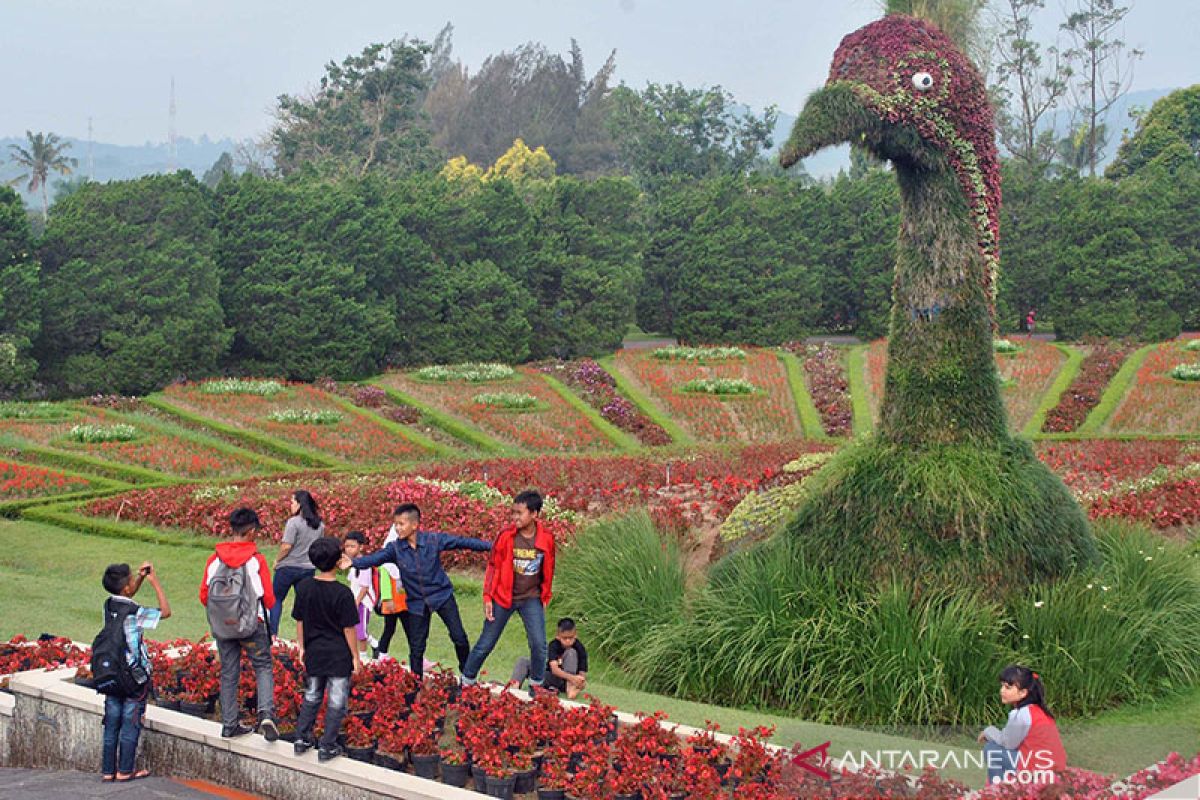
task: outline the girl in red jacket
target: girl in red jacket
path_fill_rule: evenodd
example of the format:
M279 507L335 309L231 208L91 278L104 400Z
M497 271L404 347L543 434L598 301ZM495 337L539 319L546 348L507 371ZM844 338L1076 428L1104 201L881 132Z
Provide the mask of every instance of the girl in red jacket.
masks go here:
M1000 700L1013 707L1003 731L989 725L979 736L987 766L989 783L1014 780L1025 785L1030 785L1054 782L1054 773L1066 768L1066 754L1053 716L1046 707L1044 687L1037 673L1025 667L1010 665L1000 673Z
M493 545L485 574L483 593L485 621L484 629L462 668L464 685L470 685L476 682L481 667L499 639L509 619L514 613L519 614L524 624L530 651L530 685L538 687L542 686L547 660L547 644L545 620L545 608L551 598L555 556L555 543L552 535L540 518L544 499L535 491L525 491L515 497L512 506L512 524L501 531Z

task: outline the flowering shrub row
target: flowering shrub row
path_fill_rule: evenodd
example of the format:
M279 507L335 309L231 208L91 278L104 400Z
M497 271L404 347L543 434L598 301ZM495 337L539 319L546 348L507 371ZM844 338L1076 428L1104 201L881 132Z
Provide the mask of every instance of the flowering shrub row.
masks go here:
M1164 342L1150 351L1138 370L1135 382L1107 423L1106 429L1117 432L1139 432L1169 434L1200 432L1200 382L1186 382L1175 379L1170 374L1177 365L1194 362L1195 354L1185 349L1188 342L1196 341L1200 338L1194 335L1182 343L1177 341Z
M137 438L138 432L134 426L126 424L118 424L105 426L86 424L72 426L67 435L73 441L88 444L94 444L110 442L125 442Z
M846 436L852 432L852 406L844 361L840 350L827 344L817 345L792 344L789 348L801 357L806 379L807 388L820 416L824 432L830 436Z
M50 637L29 641L23 636L19 635L6 642L0 642L0 677L0 688L8 687L8 676L14 673L28 670L74 666L82 663L89 658L88 648L80 648L66 638Z
M443 382L456 381L472 382L474 383L507 380L513 378L516 374L513 368L505 364L493 363L464 363L455 365L439 365L426 367L418 370L413 374L418 380Z
M84 478L64 475L59 472L49 469L0 460L0 500L5 500L56 494L86 488L89 482Z
M343 385L330 378L320 378L314 381L314 386L322 391L343 397L359 407L370 409L394 422L409 425L418 423L421 419L420 411L410 406L395 404L383 389L369 384L355 384Z
M340 423L345 417L337 411L325 409L288 408L271 412L266 416L269 421L293 425L328 425Z
M286 389L281 382L273 380L263 380L230 378L207 381L199 385L199 391L206 394L227 395L242 394L264 396L272 396L282 392Z
M743 359L747 357L746 351L737 347L700 347L673 346L655 349L651 354L653 358L661 360L706 361L716 361L734 359Z
M722 395L750 395L755 393L756 387L750 381L740 378L696 378L679 385L677 390L687 393L697 393L721 396Z
M492 408L512 410L531 410L537 407L538 403L537 398L529 394L513 392L500 392L498 393L483 393L475 395L472 399L475 403Z
M670 444L672 440L663 428L637 409L634 404L618 393L615 380L599 363L591 359L581 359L574 361L549 361L536 365L537 369L562 381L572 388L600 413L603 418L620 429L634 435L643 445L654 446Z
M1046 432L1070 432L1076 430L1084 421L1093 408L1098 404L1105 389L1122 364L1134 348L1129 344L1108 340L1101 340L1089 345L1090 349L1080 366L1080 370L1055 407L1048 412L1042 430Z

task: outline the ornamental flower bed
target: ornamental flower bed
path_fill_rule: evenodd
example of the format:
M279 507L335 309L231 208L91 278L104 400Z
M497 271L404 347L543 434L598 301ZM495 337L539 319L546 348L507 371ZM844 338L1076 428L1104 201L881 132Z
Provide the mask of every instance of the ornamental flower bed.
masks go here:
M666 412L702 442L769 442L803 438L803 434L783 365L775 355L767 350L746 348L747 357L711 362L687 360L660 360L642 351L622 350L616 356L616 366L645 392L653 397ZM750 382L759 392L738 402L726 402L719 397L680 390L690 382L699 380L730 380Z
M1199 340L1200 336L1194 335L1183 341L1163 342L1149 353L1138 370L1135 381L1107 423L1106 429L1113 432L1137 432L1171 434L1200 434L1200 382L1185 382L1172 377L1171 373L1178 365L1194 363L1197 359L1195 353L1186 349L1190 342Z
M23 636L18 635L7 642L0 644L0 677L0 689L6 688L10 674L28 670L74 666L85 662L89 657L89 650L75 645L68 639L59 637L43 637L33 641L28 640Z
M366 417L346 410L320 389L308 384L286 383L283 391L266 394L250 393L213 393L207 388L212 381L196 384L179 384L168 387L163 393L170 403L193 413L233 426L257 431L331 457L353 463L371 465L392 463L397 460L411 460L425 453L423 448ZM307 413L330 419L334 413L343 417L337 424L300 424L272 419L272 414L284 420L297 419Z
M611 443L588 419L559 395L533 368L523 367L513 370L513 377L496 386L485 384L488 391L481 390L481 383L468 380L429 381L416 378L420 373L388 373L383 379L385 384L440 410L467 421L500 440L533 451L582 451L611 449ZM483 393L525 394L532 397L536 407L515 415L507 408L499 408L476 401L476 397Z
M158 426L153 419L143 414L117 418L106 407L81 409L61 404L55 408L64 409L70 416L45 418L0 418L0 436L21 442L70 450L115 463L136 466L186 478L203 478L246 474L262 469L252 457L215 449L201 442L176 435ZM132 418L137 436L130 441L79 442L69 438L70 430L79 424L106 428L126 424Z
M1014 352L996 350L996 362L1002 386L1001 394L1005 404L1011 429L1019 430L1029 421L1042 398L1049 389L1066 359L1065 355L1051 344L1038 340L1022 340L1016 343L1020 349ZM870 404L874 419L878 422L880 405L884 392L884 378L887 361L887 340L878 340L870 344L867 354L866 365Z
M1109 440L1059 441L1044 441L1034 444L1039 458L1065 481L1076 495L1085 498L1100 494L1132 488L1132 484L1149 479L1151 475L1168 473L1200 464L1200 442L1189 442L1181 440Z
M82 477L68 476L51 469L26 465L0 459L0 500L8 500L51 495L86 489L90 483Z
M618 393L615 380L599 363L591 359L581 359L573 361L550 361L535 365L535 368L558 379L570 387L598 411L604 419L622 430L634 435L643 445L654 446L670 444L672 440L665 430L643 413L630 401Z
M1177 480L1169 480L1146 489L1139 489L1123 494L1099 496L1088 510L1092 518L1116 517L1146 522L1160 529L1184 528L1189 530L1200 524L1200 478L1190 477Z
M1070 432L1076 430L1084 421L1093 408L1098 404L1104 391L1134 347L1120 341L1100 340L1088 345L1089 351L1081 363L1079 371L1055 407L1048 412L1042 430L1046 432Z
M806 386L821 418L822 426L826 434L833 437L846 436L851 433L853 415L847 375L842 351L827 344L818 345L805 345L801 343L793 343L787 348L799 356L804 370Z

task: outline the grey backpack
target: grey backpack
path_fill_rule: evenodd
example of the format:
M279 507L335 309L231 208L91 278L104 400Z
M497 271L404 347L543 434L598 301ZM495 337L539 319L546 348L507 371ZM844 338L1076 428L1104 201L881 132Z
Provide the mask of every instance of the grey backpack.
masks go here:
M214 639L245 639L251 637L258 629L258 598L248 572L250 562L234 569L223 562L220 563L210 583L206 611Z

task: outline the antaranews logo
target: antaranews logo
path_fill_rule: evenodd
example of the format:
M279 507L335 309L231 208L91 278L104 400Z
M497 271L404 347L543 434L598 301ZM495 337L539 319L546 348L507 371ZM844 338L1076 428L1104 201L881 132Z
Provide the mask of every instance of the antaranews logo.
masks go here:
M1045 749L1026 753L1017 752L1012 757L1015 763L1004 764L1002 753L964 750L929 750L886 749L871 751L846 751L840 762L843 768L853 771L860 771L865 768L895 772L905 771L920 772L930 768L939 772L948 769L1006 769L1002 781L1026 785L1043 785L1055 783L1053 754Z

